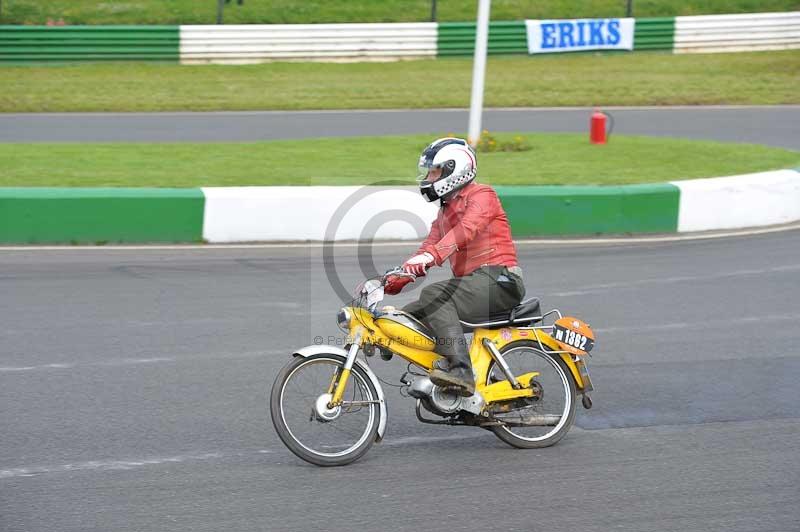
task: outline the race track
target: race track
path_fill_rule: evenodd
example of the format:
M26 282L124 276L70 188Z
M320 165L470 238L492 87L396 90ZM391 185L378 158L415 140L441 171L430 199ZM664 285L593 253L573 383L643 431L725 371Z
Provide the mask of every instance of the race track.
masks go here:
M248 141L337 136L394 135L467 131L468 110L445 110L344 111L175 113L74 113L0 114L0 142L177 142ZM764 144L798 150L800 146L800 105L779 106L745 106L606 108L615 118L614 134L664 136ZM587 132L591 108L556 109L486 109L483 116L483 128L493 132L514 131L549 132Z
M516 451L479 429L432 427L415 422L412 403L387 386L390 416L386 441L347 468L321 469L302 463L281 445L269 421L267 397L273 378L294 348L312 343L315 335L338 335L334 316L340 304L328 282L319 247L241 249L0 251L0 428L0 529L4 531L210 531L356 530L653 531L788 532L800 529L800 443L796 385L800 375L799 230L757 236L658 243L521 245L520 254L529 295L541 295L544 305L582 316L594 326L599 338L590 365L596 387L592 411L580 410L577 425L558 446L536 451ZM354 247L337 247L335 268L346 287L361 279ZM380 270L402 261L411 245L375 247L373 260ZM374 360L372 364L382 378L395 383L405 365ZM405 303L414 292L395 299Z

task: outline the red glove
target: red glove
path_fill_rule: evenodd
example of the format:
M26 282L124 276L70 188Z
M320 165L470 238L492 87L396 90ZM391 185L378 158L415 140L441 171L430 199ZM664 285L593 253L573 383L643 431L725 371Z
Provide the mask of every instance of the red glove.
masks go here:
M386 282L384 288L384 293L388 295L396 295L401 291L404 286L413 281L412 277L391 275L387 277Z
M418 277L426 275L426 270L431 266L435 264L435 260L432 254L425 252L409 258L402 266L402 269L407 273L413 274Z

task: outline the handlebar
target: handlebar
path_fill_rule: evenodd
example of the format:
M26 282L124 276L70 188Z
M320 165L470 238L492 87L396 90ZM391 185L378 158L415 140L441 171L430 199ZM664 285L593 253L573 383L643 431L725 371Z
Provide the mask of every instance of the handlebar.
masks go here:
M381 290L379 297L372 305L376 304L383 296L383 287L385 287L388 277L394 276L410 278L412 281L416 279L416 275L410 273L406 273L401 267L396 267L387 271L382 275L370 278L359 284L356 290L356 294L354 300L364 296L369 296L379 289Z

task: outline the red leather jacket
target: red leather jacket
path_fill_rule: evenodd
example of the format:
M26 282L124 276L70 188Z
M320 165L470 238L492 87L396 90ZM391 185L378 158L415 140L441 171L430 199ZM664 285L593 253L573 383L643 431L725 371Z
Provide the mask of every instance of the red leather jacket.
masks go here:
M416 253L428 252L434 257L436 265L441 266L449 257L453 274L458 277L467 275L484 265L518 266L517 256L506 214L494 189L487 185L479 184L473 182L464 187L456 197L444 203L431 227L430 233Z

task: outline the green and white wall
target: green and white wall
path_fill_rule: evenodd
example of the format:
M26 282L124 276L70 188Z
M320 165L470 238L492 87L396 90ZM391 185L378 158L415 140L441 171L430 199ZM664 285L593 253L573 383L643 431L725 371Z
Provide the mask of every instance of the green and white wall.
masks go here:
M178 26L67 26L59 27L37 26L0 26L0 63L76 62L81 61L157 61L178 62L180 58L180 30Z
M378 24L247 25L135 26L76 26L54 27L30 26L0 26L0 63L149 60L189 63L249 63L280 60L365 61L471 55L474 51L475 23L386 23ZM800 48L800 12L791 12L635 19L633 50L670 50L676 53L728 52ZM526 21L499 21L490 24L488 49L490 54L528 54Z
M416 240L426 233L438 206L424 201L415 187L224 187L195 189L0 188L0 244L85 243L202 242L220 243L269 241ZM763 226L800 221L800 170L784 170L736 176L658 184L603 187L535 186L517 187L501 186L495 187L507 212L516 238L541 236L688 232Z

